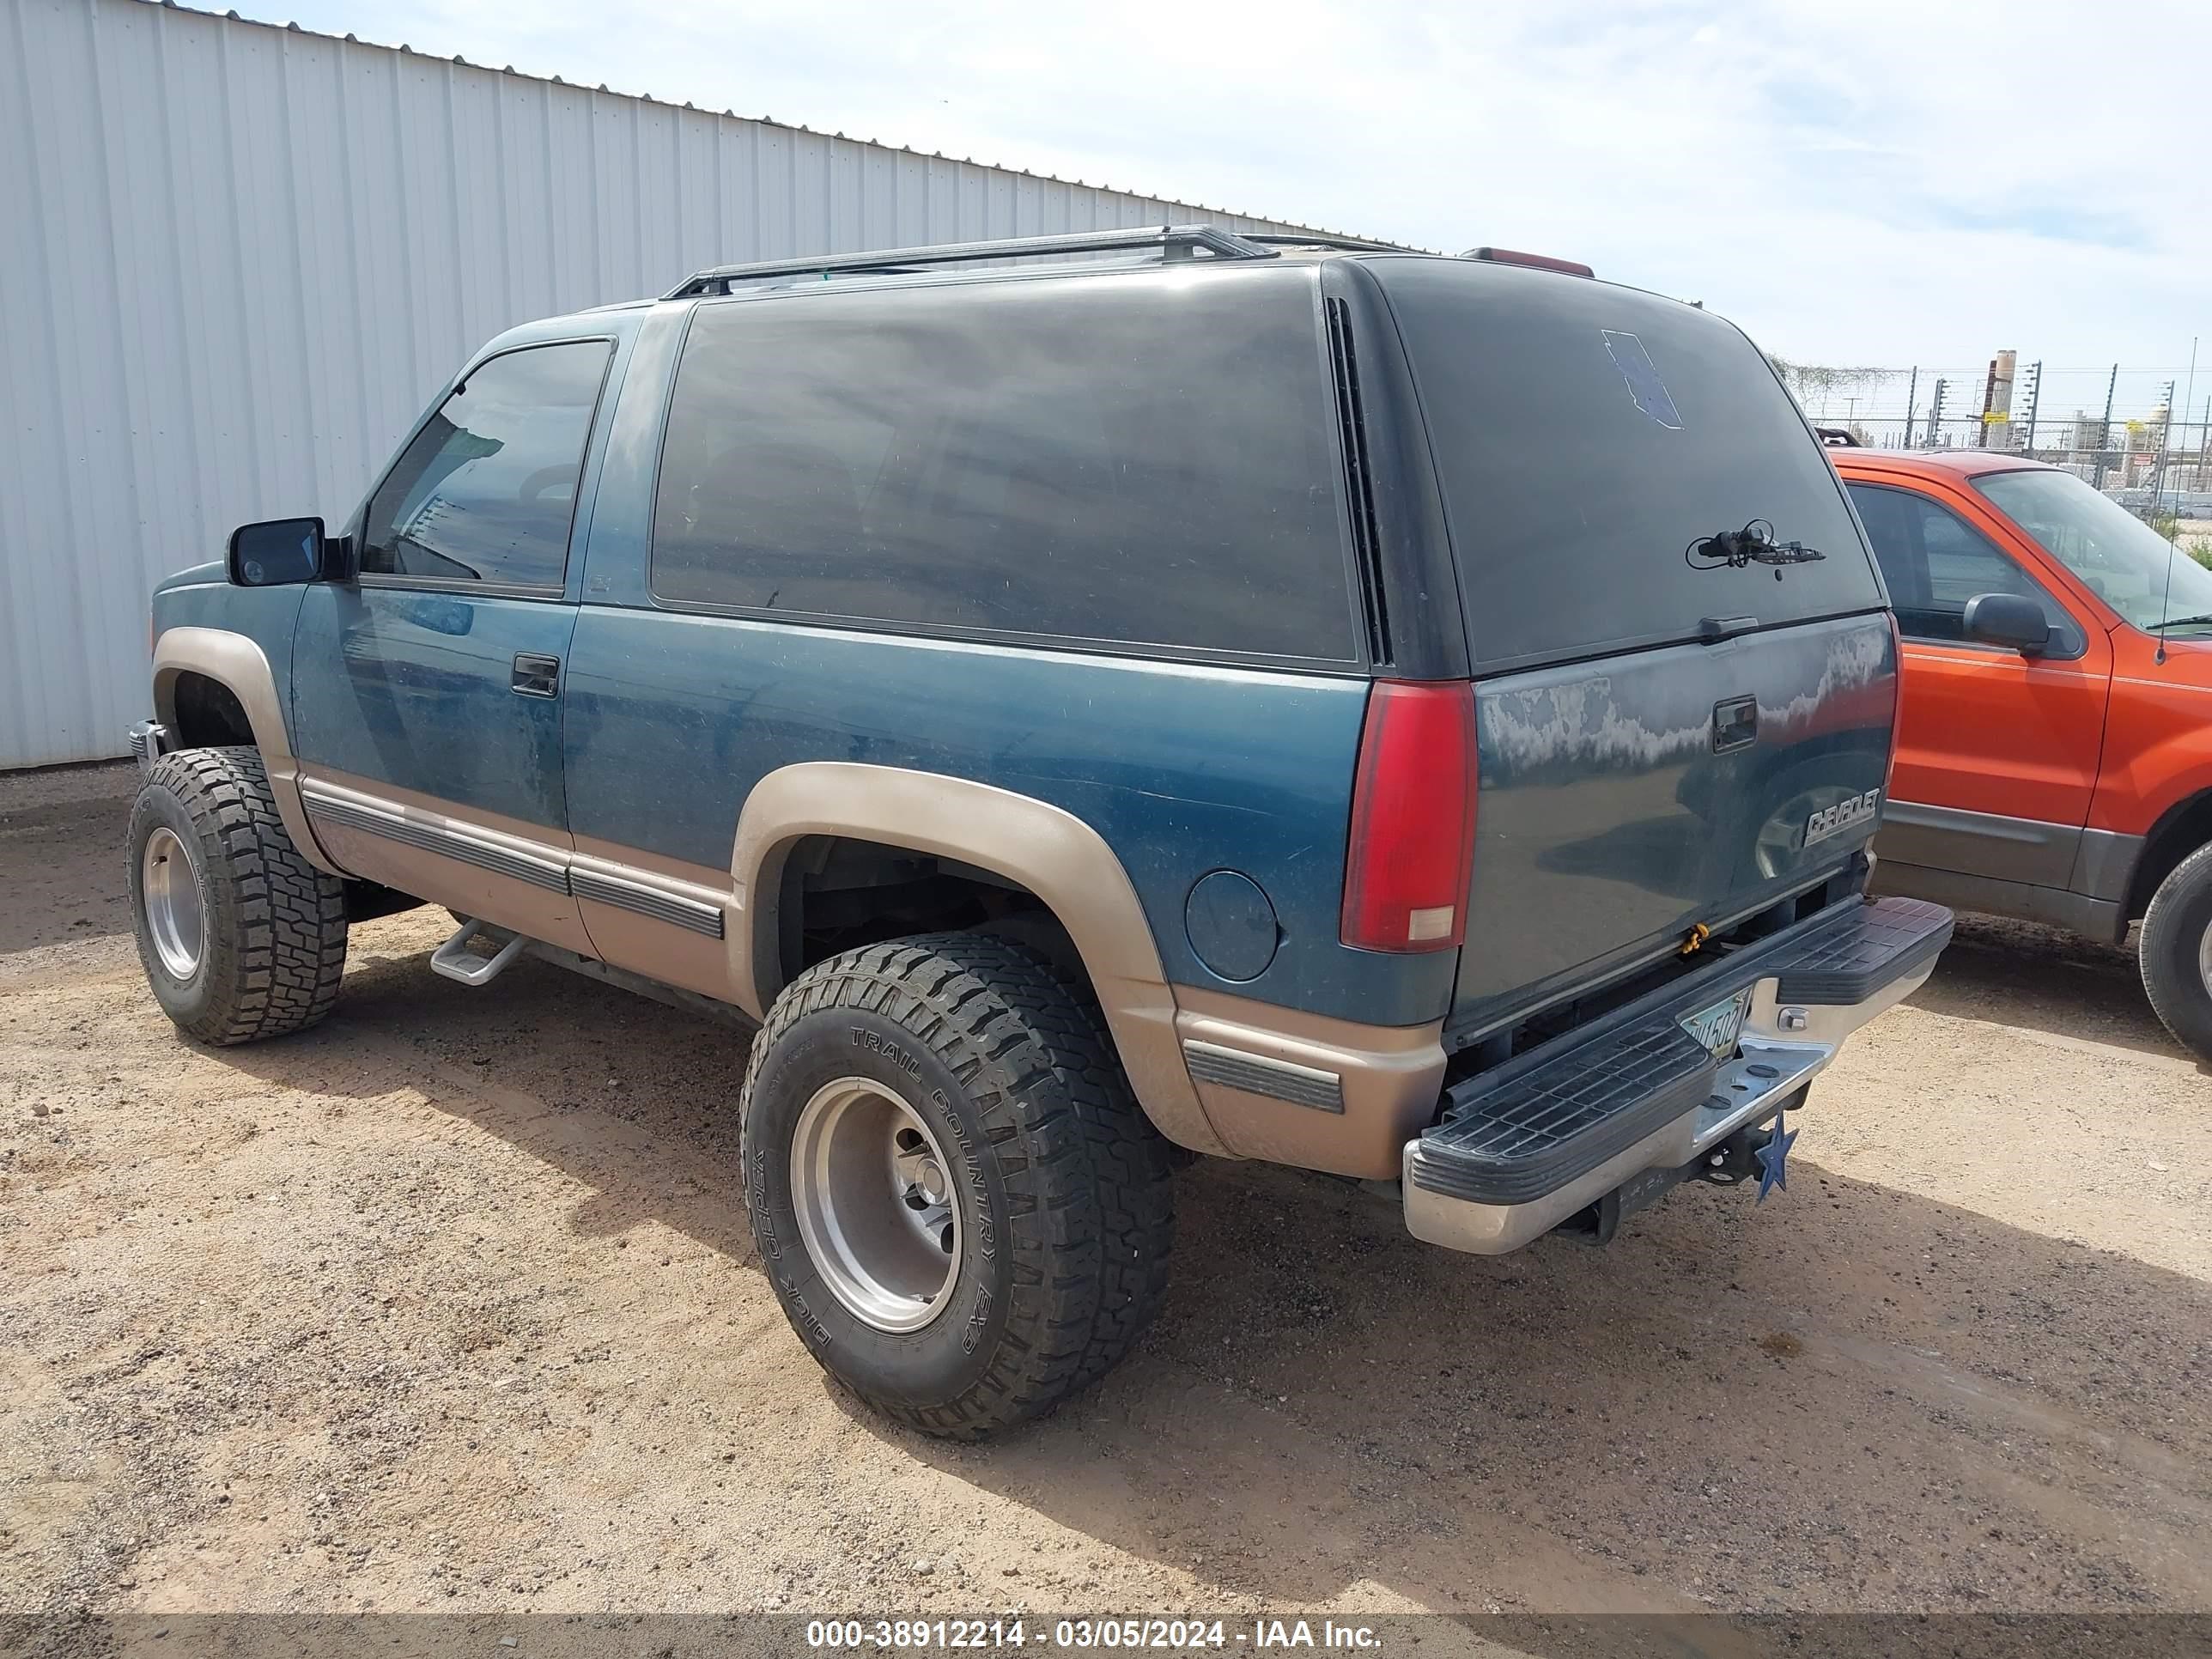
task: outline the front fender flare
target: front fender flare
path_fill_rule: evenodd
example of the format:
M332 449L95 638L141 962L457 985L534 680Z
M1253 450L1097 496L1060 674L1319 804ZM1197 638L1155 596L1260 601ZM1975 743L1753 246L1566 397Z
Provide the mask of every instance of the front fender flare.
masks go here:
M329 874L345 875L316 842L301 799L297 762L290 748L283 708L273 672L261 647L248 636L227 630L182 625L164 630L156 641L152 656L155 717L174 730L177 680L186 672L201 674L228 689L246 714L282 823L301 855Z
M941 775L854 763L817 762L788 765L763 777L746 798L736 831L731 870L737 926L730 931L730 975L735 1000L758 1018L782 989L778 940L784 860L803 838L811 836L856 837L975 865L1021 884L1051 909L1081 956L1136 1097L1169 1139L1199 1152L1230 1155L1205 1115L1182 1054L1176 1024L1176 1006L1140 902L1119 859L1095 830L1060 807L988 784Z

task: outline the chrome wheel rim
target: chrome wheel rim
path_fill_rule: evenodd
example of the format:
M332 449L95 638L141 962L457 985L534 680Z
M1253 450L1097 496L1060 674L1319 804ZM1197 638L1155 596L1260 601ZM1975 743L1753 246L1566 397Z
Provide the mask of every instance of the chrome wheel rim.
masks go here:
M204 923L198 870L185 845L170 828L157 826L148 838L142 854L141 889L148 932L155 953L167 973L179 981L190 980L199 967L204 946Z
M955 1168L928 1126L907 1103L874 1080L848 1076L817 1089L799 1114L791 1152L792 1191L799 1233L813 1266L845 1309L875 1329L896 1334L919 1330L939 1316L959 1273L963 1252L961 1218L953 1188Z
M2209 925L2200 939L2197 958L2201 981L2209 996L2212 994L2212 925Z

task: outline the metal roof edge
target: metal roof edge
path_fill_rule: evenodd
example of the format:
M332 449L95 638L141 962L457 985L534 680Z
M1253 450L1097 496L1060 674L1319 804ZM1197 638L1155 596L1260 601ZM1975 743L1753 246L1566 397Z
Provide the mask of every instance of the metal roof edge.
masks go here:
M771 117L739 115L732 107L718 112L690 103L673 104L645 93L618 92L603 82L597 86L517 70L513 65L495 66L473 62L457 53L448 57L422 52L404 42L396 46L362 39L349 32L341 36L304 27L295 21L278 23L243 16L234 9L222 12L179 3L179 0L136 0L136 3L254 27L421 58L428 62L450 64L526 81L627 99L670 110L738 120L927 160L949 161L1042 183L1061 184L1170 208L1194 216L1259 220L1262 223L1290 225L1291 222L1269 219L1234 210L1217 208L1081 180L1035 173L1028 169L886 143L872 139L852 139L841 131L827 132L802 125L779 121ZM1292 225L1292 229L1370 242L1379 239L1307 225ZM1427 251L1407 246L1407 252ZM1395 249L1402 245L1381 244Z

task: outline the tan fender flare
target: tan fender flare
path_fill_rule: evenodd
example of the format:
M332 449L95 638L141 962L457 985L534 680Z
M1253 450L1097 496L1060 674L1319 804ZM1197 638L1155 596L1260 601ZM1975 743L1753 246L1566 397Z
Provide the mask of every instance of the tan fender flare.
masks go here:
M246 711L281 820L296 848L309 861L331 874L344 875L316 842L300 795L298 764L289 745L289 731L273 672L261 647L247 636L230 631L198 627L172 627L160 635L153 652L153 676L156 718L174 731L176 723L176 684L180 673L197 672L226 687Z
M1134 1091L1153 1122L1170 1139L1199 1152L1231 1156L1205 1115L1180 1049L1176 1004L1139 900L1119 859L1095 830L1060 807L987 784L940 775L853 763L820 762L788 765L768 775L750 792L739 815L732 864L735 913L728 945L733 1000L758 1018L778 993L777 915L784 860L801 838L814 835L852 836L965 862L1018 883L1047 905L1072 938L1090 976Z

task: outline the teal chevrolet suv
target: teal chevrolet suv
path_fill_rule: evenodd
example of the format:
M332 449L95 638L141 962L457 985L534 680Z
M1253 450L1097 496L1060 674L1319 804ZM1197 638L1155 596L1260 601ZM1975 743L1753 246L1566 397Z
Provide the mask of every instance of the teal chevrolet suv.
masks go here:
M664 296L513 329L460 368L340 528L306 517L240 527L226 558L161 587L129 878L152 994L186 1035L217 1045L281 1036L324 1018L339 995L349 923L421 902L456 913L434 969L478 986L525 953L757 1023L730 1070L752 1231L790 1322L826 1368L884 1411L930 1432L972 1436L1045 1410L1127 1352L1164 1294L1179 1158L1263 1158L1394 1193L1419 1238L1493 1254L1560 1231L1599 1241L1682 1180L1783 1186L1794 1113L1845 1035L1923 980L1951 927L1939 906L1865 895L1893 740L1898 650L1881 578L1821 447L1756 348L1720 318L1550 262L1486 250L1455 259L1187 226L828 257L706 270Z

